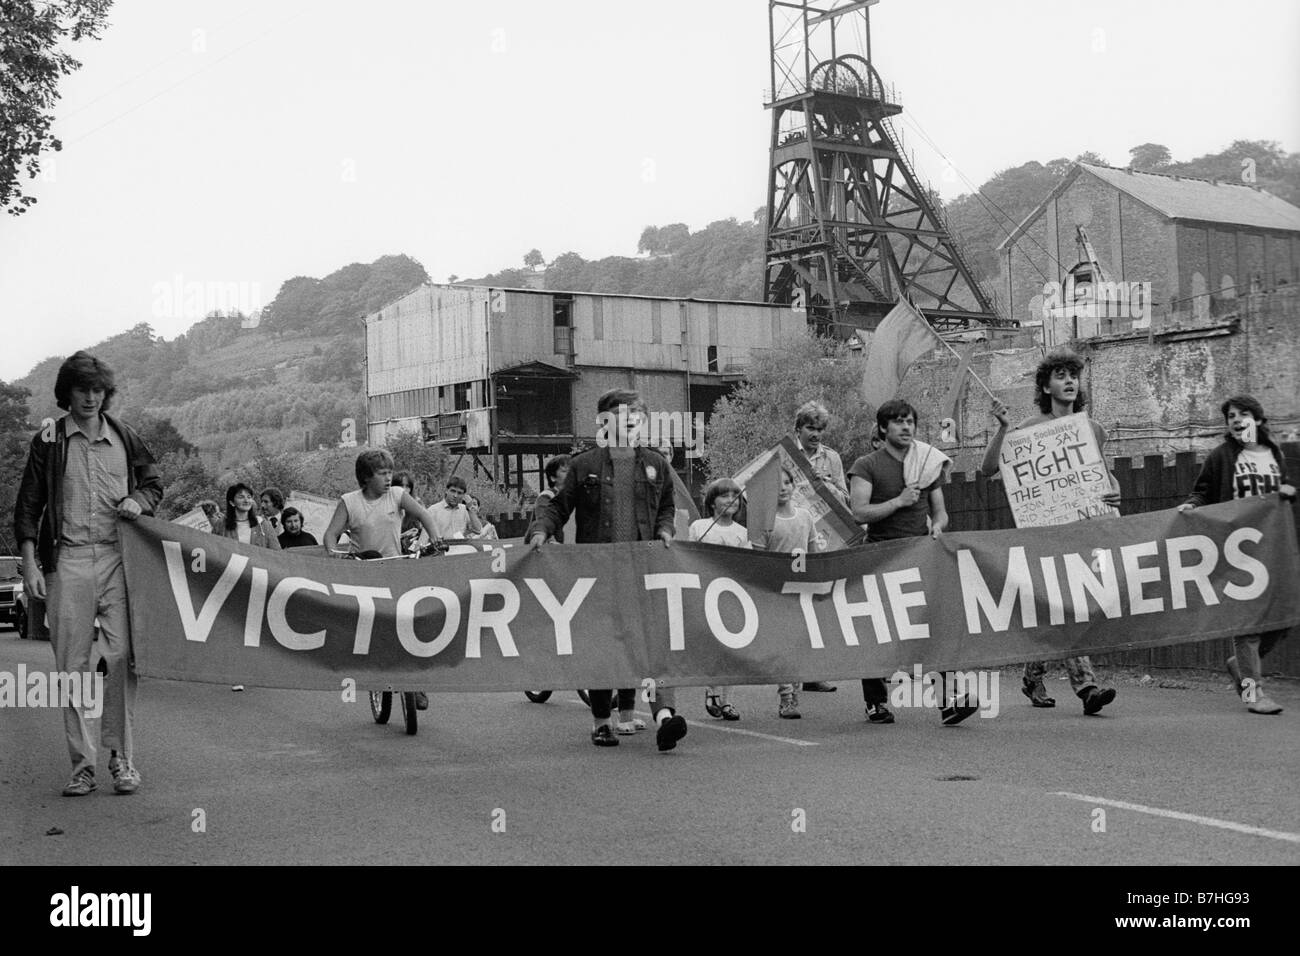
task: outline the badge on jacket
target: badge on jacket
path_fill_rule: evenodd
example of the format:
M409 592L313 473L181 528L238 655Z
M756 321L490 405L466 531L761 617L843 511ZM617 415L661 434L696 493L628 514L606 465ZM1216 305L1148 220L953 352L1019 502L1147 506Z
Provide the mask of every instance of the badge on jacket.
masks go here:
M657 474L656 468L652 465L647 464L645 467L645 474L648 480L652 482L656 480Z

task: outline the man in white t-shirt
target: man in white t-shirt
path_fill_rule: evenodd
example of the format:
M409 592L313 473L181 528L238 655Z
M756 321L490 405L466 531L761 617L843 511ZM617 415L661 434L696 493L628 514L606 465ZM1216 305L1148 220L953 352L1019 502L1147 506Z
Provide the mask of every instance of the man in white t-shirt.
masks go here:
M467 508L463 501L468 488L465 479L459 476L452 476L447 482L443 499L428 508L441 538L445 540L457 538L462 539L472 534L478 534L482 529L481 519Z

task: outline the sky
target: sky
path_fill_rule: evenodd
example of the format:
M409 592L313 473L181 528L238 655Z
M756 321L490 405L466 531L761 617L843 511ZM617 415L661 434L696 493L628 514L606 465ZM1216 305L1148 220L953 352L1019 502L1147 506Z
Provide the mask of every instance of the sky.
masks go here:
M729 216L745 220L765 201L770 115L763 105L769 77L767 4L759 0L552 0L503 0L473 4L403 0L116 0L103 39L75 45L83 69L64 80L54 128L64 145L28 190L39 202L22 216L0 215L0 380L19 378L47 356L66 354L145 321L168 340L182 333L212 304L259 308L292 276L323 276L346 264L402 252L418 259L436 282L521 265L524 252L633 255L643 226L685 221L693 230ZM902 97L901 127L920 173L948 199L973 190L1003 168L1091 151L1122 167L1138 143L1162 142L1178 161L1221 150L1236 139L1276 140L1290 153L1300 149L1300 4L1288 0L882 0L871 12L873 63Z

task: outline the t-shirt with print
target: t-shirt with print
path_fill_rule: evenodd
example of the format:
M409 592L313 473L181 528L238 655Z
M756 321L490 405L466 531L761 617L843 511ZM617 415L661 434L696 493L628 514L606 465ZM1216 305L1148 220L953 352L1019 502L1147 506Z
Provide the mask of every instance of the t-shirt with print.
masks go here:
M808 552L821 550L821 542L813 515L805 509L795 507L793 515L785 516L779 513L775 513L773 530L766 536L766 550L774 552L790 553L796 550Z
M1233 499L1239 499L1269 494L1280 491L1281 481L1281 471L1273 454L1266 446L1251 450L1246 448L1239 452L1235 463L1233 479Z
M689 530L689 541L700 542L742 548L751 548L747 530L744 526L734 521L725 526L711 518L701 518L691 523Z
M871 483L872 489L870 504L881 504L898 496L905 488L903 462L894 457L885 447L855 460L848 473L851 478L856 476ZM870 523L868 530L868 542L923 536L928 533L927 520L929 516L929 494L941 485L942 475L923 490L915 503Z

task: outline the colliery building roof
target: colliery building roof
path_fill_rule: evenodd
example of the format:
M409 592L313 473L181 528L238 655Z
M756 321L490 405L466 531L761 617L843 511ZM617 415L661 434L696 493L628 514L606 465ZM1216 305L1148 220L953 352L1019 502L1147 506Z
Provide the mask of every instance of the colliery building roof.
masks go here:
M1243 184L1185 177L1076 162L1071 171L1052 191L998 246L999 251L1019 239L1026 229L1041 216L1049 204L1083 174L1091 175L1170 220L1194 221L1290 232L1300 232L1300 208L1264 190Z

